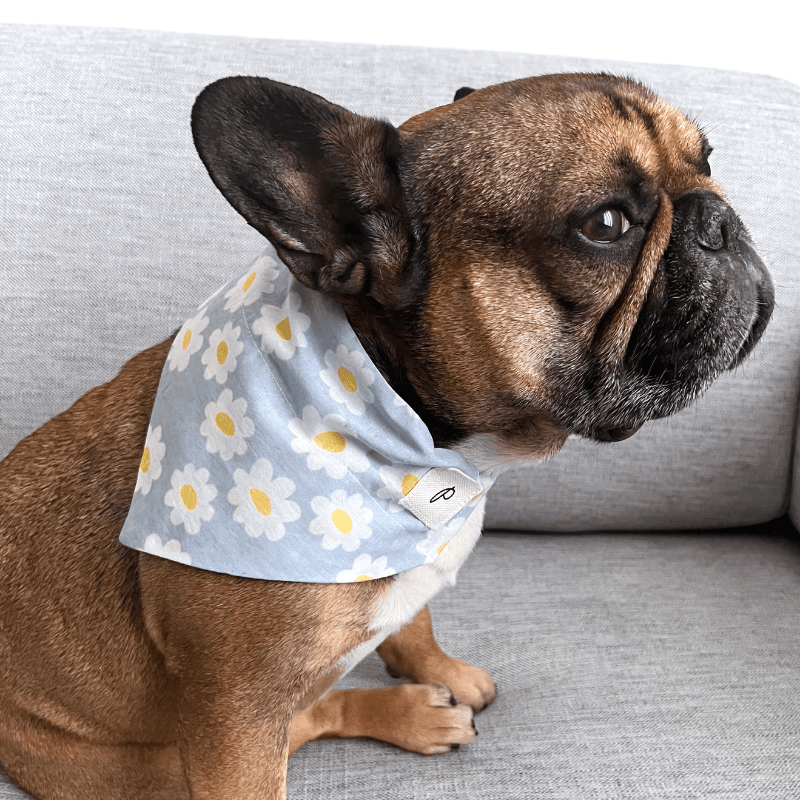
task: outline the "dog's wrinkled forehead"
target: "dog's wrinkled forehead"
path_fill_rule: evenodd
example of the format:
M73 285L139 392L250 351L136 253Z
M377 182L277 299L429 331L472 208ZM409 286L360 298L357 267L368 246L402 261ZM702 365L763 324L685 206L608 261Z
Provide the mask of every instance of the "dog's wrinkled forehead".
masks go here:
M631 181L654 193L658 186L672 196L697 188L720 189L709 177L707 158L711 148L702 133L683 113L634 80L601 74L569 74L538 76L481 89L462 96L457 102L420 114L402 125L401 132L423 142L423 148L438 158L443 169L454 170L460 180L470 173L481 176L487 186L495 186L498 196L520 193L520 176L531 176L524 184L539 196L548 196L550 213L566 213L582 198L589 204L608 197L609 192L629 190ZM554 209L553 201L570 205Z

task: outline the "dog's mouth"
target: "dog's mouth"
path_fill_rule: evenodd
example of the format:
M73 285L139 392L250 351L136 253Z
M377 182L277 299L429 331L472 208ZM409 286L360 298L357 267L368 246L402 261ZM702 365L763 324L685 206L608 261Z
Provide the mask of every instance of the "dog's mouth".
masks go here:
M760 339L766 328L772 313L774 305L774 292L770 282L766 281L757 287L757 298L749 325L735 354L728 365L722 369L726 371L735 369L745 360ZM599 425L592 429L589 438L601 442L618 442L626 440L638 432L646 421L661 418L669 414L656 412L646 419L634 420L631 424L621 425Z
M774 306L774 290L771 283L765 283L757 286L758 296L750 327L736 355L727 369L732 370L741 364L754 348L764 332L770 319Z
M592 434L592 438L597 441L606 442L619 442L629 438L639 431L644 422L642 422L630 427L600 428L595 428Z

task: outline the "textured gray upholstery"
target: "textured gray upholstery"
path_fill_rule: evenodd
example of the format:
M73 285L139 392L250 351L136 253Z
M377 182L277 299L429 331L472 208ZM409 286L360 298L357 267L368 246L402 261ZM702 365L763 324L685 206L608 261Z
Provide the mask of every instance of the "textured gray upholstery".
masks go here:
M490 670L498 685L498 700L475 719L479 737L473 744L447 755L424 757L369 740L331 740L307 744L289 762L289 800L644 800L794 800L800 786L800 640L796 634L800 605L800 541L762 531L738 533L523 535L488 533L465 566L458 585L432 602L433 622L443 649ZM392 684L375 654L348 676L346 685L366 687ZM17 789L3 787L0 773L0 800L26 798Z
M448 102L461 85L480 86L542 72L607 69L642 79L701 123L715 147L711 168L748 226L776 282L778 308L762 344L743 366L719 380L697 405L614 446L575 441L551 462L504 476L490 495L488 527L519 531L626 530L631 534L554 535L488 534L468 563L459 586L434 602L435 623L444 647L493 671L500 688L499 700L478 719L479 741L445 757L422 758L373 742L322 742L307 746L290 764L290 798L358 799L367 797L580 800L619 800L707 798L785 800L800 792L800 649L795 629L800 603L800 555L797 542L764 528L739 534L697 533L701 529L768 522L787 512L792 495L794 519L800 522L800 462L794 450L800 382L800 138L800 90L786 81L742 73L525 55L289 42L94 29L0 26L0 455L91 387L112 377L126 359L174 331L195 305L259 252L261 240L216 192L193 150L188 123L192 100L206 83L229 74L260 74L302 86L359 112L386 117L396 124L424 109ZM348 678L355 686L389 681L375 659ZM0 799L23 797L16 789L0 786ZM666 529L696 531L674 535L641 532Z

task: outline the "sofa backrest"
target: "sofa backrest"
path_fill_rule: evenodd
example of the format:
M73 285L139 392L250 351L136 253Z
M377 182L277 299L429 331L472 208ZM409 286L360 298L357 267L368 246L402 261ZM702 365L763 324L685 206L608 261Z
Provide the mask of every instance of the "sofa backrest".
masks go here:
M552 461L503 476L490 496L487 525L513 529L563 530L721 527L756 523L782 515L788 508L800 377L800 224L800 88L767 76L696 68L632 64L516 54L292 42L78 28L7 26L0 28L0 179L0 455L91 387L111 378L128 357L169 335L205 297L258 252L262 241L217 193L193 150L188 117L195 96L207 83L225 75L256 74L299 85L360 113L384 117L397 124L418 112L448 102L461 85L480 86L544 72L606 70L639 78L701 123L715 148L711 167L749 229L777 285L777 307L770 327L754 355L733 373L724 375L696 405L667 420L651 423L627 442L607 446L574 439Z

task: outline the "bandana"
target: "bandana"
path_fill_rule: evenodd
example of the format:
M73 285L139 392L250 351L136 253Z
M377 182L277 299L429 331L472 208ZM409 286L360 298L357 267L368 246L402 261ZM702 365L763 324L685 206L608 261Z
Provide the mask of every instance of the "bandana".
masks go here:
M436 560L492 483L454 450L435 447L429 430L408 404L392 389L369 358L336 300L300 285L269 246L245 273L208 298L178 332L162 371L132 501L120 539L126 546L202 569L250 578L315 583L353 582L387 576Z

